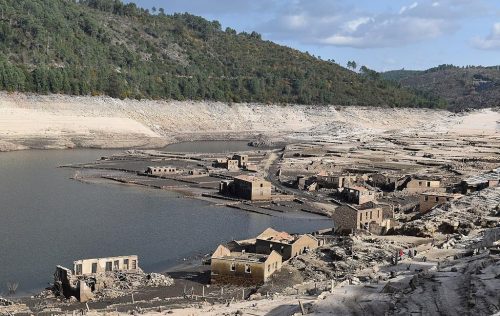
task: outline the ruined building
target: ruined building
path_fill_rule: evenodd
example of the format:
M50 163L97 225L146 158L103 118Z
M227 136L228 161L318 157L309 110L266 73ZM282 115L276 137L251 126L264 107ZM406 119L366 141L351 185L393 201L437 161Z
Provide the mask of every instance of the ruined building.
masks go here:
M489 187L494 187L499 185L500 181L500 167L489 172L474 176L473 176L462 181L460 185L460 190L462 194L466 194L482 190Z
M81 279L74 275L70 269L65 268L61 266L57 266L54 274L54 278L53 291L56 296L60 296L69 299L72 297L74 297L81 302L86 302L94 298L93 292L96 288L92 289L92 285L87 283L84 279Z
M419 204L419 209L421 213L425 213L432 209L435 206L444 204L453 200L456 200L462 197L464 195L458 194L445 193L435 192L425 192L420 195Z
M256 238L255 251L260 254L269 254L274 251L278 252L282 256L284 261L288 260L291 258L317 248L319 244L317 239L311 235L307 234L297 236L293 236L285 232L278 232L272 229L268 229Z
M237 252L231 252L225 245L220 245L213 254L211 258L211 283L215 284L220 283L227 283L239 285L255 285L265 283L273 273L280 270L282 265L282 256L273 250L269 255L261 254L249 253L245 251Z
M211 257L211 283L229 283L239 285L252 285L265 283L273 273L280 270L283 262L296 256L318 248L319 244L323 242L308 234L302 235L291 235L286 232L281 232L268 228L255 238L238 241L232 241L217 248Z
M399 188L407 192L412 193L422 193L427 191L444 192L447 190L441 187L441 182L440 178L436 177L426 176L421 176L417 175L417 176L408 177L408 178Z
M241 168L246 168L248 164L249 160L249 156L247 155L239 154L235 154L234 156L233 154L232 160L234 160L238 161L238 167Z
M404 184L407 179L410 180L410 177L402 176L398 174L378 173L373 174L369 175L367 182L370 185L381 189L385 191L389 191L390 192L395 191Z
M138 271L138 257L135 255L131 256L127 256L113 257L103 258L89 259L79 260L74 262L74 272L77 276L94 274L99 273L114 271Z
M317 175L317 181L320 188L335 189L340 189L352 185L358 181L358 176L354 175L346 174L331 174L322 172Z
M271 183L261 178L245 175L234 177L234 180L230 181L227 180L220 183L219 192L222 194L229 195L243 199L255 201L264 200L271 200L271 195L272 187Z
M221 168L226 169L229 171L238 171L239 169L239 161L234 159L222 158L223 159L218 159L213 162L212 166L216 168Z
M148 175L159 176L163 176L177 174L178 172L177 168L170 166L149 166L144 173Z
M375 191L361 186L349 186L343 188L341 195L344 201L350 203L359 205L374 201L376 200L379 194Z
M389 229L392 225L391 221L393 217L393 211L389 209L385 210L382 206L371 202L360 205L354 205L344 204L335 209L332 218L334 221L336 231L342 233L349 233L361 229L368 230L373 232L380 233L382 229L381 228Z
M296 185L299 190L315 191L317 188L318 184L315 177L308 177L300 175L298 177L297 175Z
M130 273L143 272L138 266L138 256L128 256L78 260L74 262L74 271L61 266L57 266L54 276L54 280L53 291L56 296L61 296L67 299L74 297L81 302L86 302L94 298L94 293L108 287L111 282L109 276L116 272Z

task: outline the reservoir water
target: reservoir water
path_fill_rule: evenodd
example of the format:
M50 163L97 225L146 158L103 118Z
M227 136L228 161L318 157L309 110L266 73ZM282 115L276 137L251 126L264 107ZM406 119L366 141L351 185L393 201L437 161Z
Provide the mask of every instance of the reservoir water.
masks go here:
M330 227L331 221L319 218L288 218L270 217L212 205L202 201L182 198L175 194L164 191L110 184L87 184L69 179L75 171L56 167L64 164L93 161L115 151L107 150L68 150L64 151L27 151L0 153L0 296L7 291L6 282L19 282L18 294L34 293L47 286L57 265L72 267L72 262L76 259L136 254L140 256L140 265L146 271L162 271L182 262L183 258L209 253L220 243L233 239L252 237L268 227L300 233ZM192 146L190 151L196 151L197 143Z

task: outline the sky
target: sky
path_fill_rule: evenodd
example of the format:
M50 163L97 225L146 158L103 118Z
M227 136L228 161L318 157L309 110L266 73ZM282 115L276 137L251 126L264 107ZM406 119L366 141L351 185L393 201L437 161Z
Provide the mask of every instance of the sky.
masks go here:
M166 13L185 12L201 16L209 20L218 20L223 26L246 32L257 31L265 39L303 51L325 59L332 59L345 67L347 61L354 60L358 64L379 71L398 69L409 69L422 70L442 64L467 65L500 65L500 0L287 0L134 0L137 5L146 8L164 8Z

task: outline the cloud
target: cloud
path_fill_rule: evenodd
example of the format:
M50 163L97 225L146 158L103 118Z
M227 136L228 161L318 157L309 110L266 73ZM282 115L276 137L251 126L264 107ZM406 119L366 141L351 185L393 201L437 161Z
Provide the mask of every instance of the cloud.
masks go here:
M400 12L399 10L399 14L403 14L406 11L414 9L418 6L418 2L415 2L413 3L409 6L405 6L401 7Z
M483 38L478 37L474 39L473 40L473 44L476 48L486 50L493 50L500 49L500 22L494 24L490 33L487 37Z
M333 46L363 48L397 47L448 36L467 26L469 20L485 17L500 16L498 0L402 0L398 1L388 0L361 0L355 1L341 0L169 0L134 0L144 7L164 6L167 12L187 12L226 22L227 26L231 26L241 30L251 31L255 30L263 34L265 38L276 41L307 45ZM475 47L483 49L494 49L497 45L497 39L494 31L487 37L473 39L472 43Z
M275 16L257 29L267 37L274 40L292 40L304 44L312 44L342 46L361 48L388 47L397 47L440 37L452 34L460 29L465 19L488 14L489 7L481 0L470 1L460 0L422 0L410 2L400 7L379 12L367 11L366 6L363 8L354 6L345 0L290 0L290 5L283 7L277 6Z
M296 29L300 29L306 26L307 24L307 20L305 16L303 15L292 15L284 17L283 22L285 27L292 30Z
M351 32L338 33L326 38L319 39L319 43L324 44L362 48L375 47L384 47L399 46L437 37L454 30L454 26L441 20L428 19L416 17L407 17L399 18L387 17L386 19L372 20L366 23L362 24L355 30Z
M362 17L351 20L345 23L345 30L349 32L353 32L357 31L359 27L370 22L373 22L373 19L369 17Z

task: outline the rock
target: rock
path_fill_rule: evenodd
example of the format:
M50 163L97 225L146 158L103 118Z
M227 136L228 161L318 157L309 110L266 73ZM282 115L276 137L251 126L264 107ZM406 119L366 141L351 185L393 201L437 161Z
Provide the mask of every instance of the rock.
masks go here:
M29 149L29 148L23 145L13 143L1 140L0 141L0 152L4 152L20 150L24 150Z
M0 297L0 306L11 306L15 304L11 301Z
M487 228L492 225L485 219L495 213L495 209L500 202L500 187L492 187L480 191L469 194L457 200L436 207L424 215L420 218L406 222L398 232L408 235L427 237L431 237L436 232L447 234L459 233L467 236L472 231L479 228Z
M277 143L269 138L264 136L261 134L262 135L258 135L256 139L248 143L249 146L258 148L259 147L272 147L276 145L277 145Z
M174 284L174 280L170 277L162 274L156 273L152 273L147 275L146 279L147 279L146 285L152 287L163 287L170 286Z
M249 300L261 300L262 298L262 297L261 293L257 293L253 294L249 296Z

